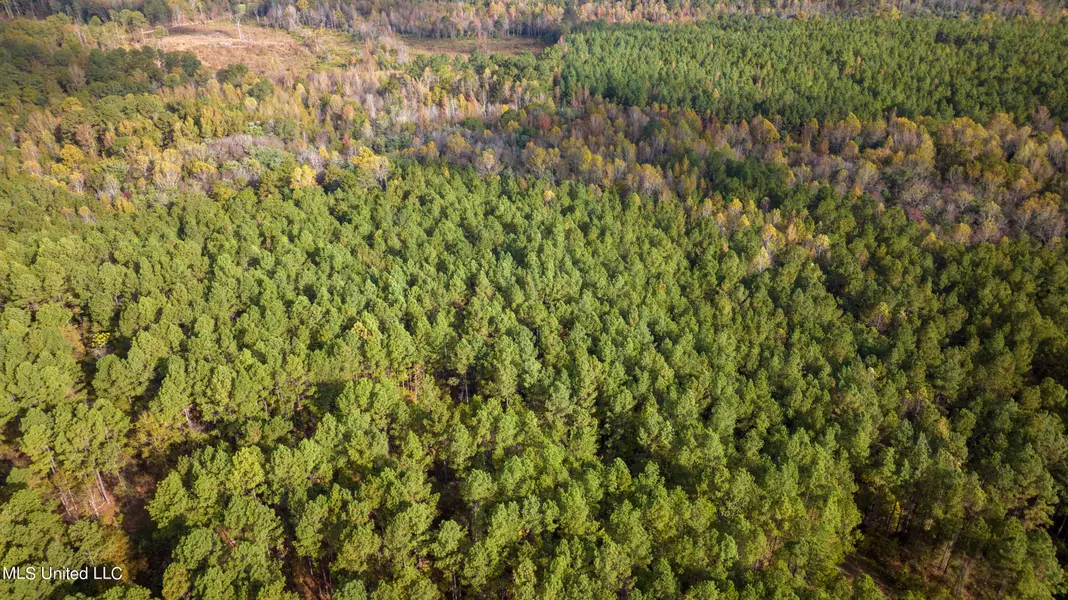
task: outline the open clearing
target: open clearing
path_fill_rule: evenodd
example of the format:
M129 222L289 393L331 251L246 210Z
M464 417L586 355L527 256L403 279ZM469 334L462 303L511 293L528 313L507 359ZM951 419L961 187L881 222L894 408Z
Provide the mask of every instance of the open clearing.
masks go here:
M344 65L362 51L360 44L353 42L345 33L305 28L293 33L243 22L240 35L234 22L219 20L170 28L165 36L148 38L147 43L165 51L192 51L207 66L218 69L234 63L244 62L251 71L276 78L286 72L300 76L312 71L321 63ZM491 54L517 55L528 51L536 54L549 45L539 38L511 36L500 38L466 39L433 39L414 36L399 36L399 40L414 54L469 55L476 50Z
M252 71L267 75L277 75L287 71L302 73L312 69L317 61L316 57L306 45L293 36L283 31L247 24L241 26L243 36L239 36L237 27L233 23L216 21L207 23L171 28L167 36L154 39L153 44L166 51L192 51L204 63L215 70L233 63L244 62Z
M499 53L507 55L516 55L527 51L537 54L549 45L539 38L513 36L498 38L468 39L434 39L407 35L398 36L413 54L421 54L469 55L477 49L488 54Z

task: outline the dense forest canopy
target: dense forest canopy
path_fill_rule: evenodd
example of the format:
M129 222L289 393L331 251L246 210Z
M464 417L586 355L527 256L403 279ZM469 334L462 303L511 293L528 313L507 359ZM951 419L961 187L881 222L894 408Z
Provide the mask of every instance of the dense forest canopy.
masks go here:
M411 55L383 7L336 8L346 44L322 45L314 70L264 73L237 62L213 71L195 54L143 46L142 13L91 20L80 14L0 21L0 388L0 566L122 567L122 582L0 579L2 598L148 599L651 598L1054 598L1067 592L1068 536L1068 259L1064 242L1068 184L1068 24L1062 19L837 18L784 20L733 17L695 25L580 25L582 7L554 4L569 20L560 42L534 54ZM244 36L257 36L254 18L316 40L315 3L304 3L294 22L272 21L266 9L247 6ZM450 36L429 1L412 33Z
M840 120L852 113L863 119L881 116L893 109L899 116L964 117L984 121L1001 112L1023 119L1039 105L1048 106L1058 119L1068 118L1068 27L1033 21L900 20L867 19L801 21L733 19L702 26L680 27L633 26L627 29L599 28L566 36L568 49L562 79L565 98L581 87L625 105L644 106L653 102L710 112L729 122L761 115L778 115L790 126L798 126L812 118Z

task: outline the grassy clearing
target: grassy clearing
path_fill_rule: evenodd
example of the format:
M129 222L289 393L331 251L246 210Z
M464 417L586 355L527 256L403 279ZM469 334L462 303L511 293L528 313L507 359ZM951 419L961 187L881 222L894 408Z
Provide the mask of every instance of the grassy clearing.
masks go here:
M281 30L263 27L247 23L242 24L240 36L236 25L231 22L216 21L172 28L166 36L151 39L149 43L166 51L192 51L205 64L216 70L233 63L244 62L252 71L270 76L276 76L288 72L299 75L312 71L320 60L324 48L336 48L339 44L334 38L343 35L336 32L313 30L301 31L296 36Z
M290 32L243 22L240 34L234 22L220 20L171 28L166 35L148 37L145 42L166 51L193 51L206 66L217 69L242 61L254 72L276 79L286 73L301 77L321 67L341 67L359 62L368 51L361 42L342 32L321 29L305 28ZM472 39L431 39L412 36L398 36L397 40L408 48L409 54L466 56L477 50L490 54L517 55L528 51L536 54L549 45L539 38L515 37ZM131 40L131 45L139 45L139 40Z

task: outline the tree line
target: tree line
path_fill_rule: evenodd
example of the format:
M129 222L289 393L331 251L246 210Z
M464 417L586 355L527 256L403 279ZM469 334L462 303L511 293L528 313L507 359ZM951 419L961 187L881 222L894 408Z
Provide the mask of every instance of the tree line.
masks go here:
M337 2L318 0L260 0L240 4L215 0L119 0L107 2L76 0L3 0L3 10L8 18L44 18L55 14L66 15L81 23L118 21L144 28L223 18L253 18L276 27L292 29L302 26L334 28L364 34L401 33L437 38L521 35L542 37L566 33L582 23L691 23L737 15L798 19L851 16L938 16L947 17L995 15L1003 17L1023 16L1056 21L1062 17L1063 6L1056 0L1034 0L1024 3L996 0L757 0L640 0L622 3L609 0L369 0Z

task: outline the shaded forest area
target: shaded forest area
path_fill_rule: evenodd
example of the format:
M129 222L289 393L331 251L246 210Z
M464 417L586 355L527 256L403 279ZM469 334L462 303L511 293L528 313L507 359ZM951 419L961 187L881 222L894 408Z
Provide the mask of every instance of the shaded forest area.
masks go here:
M362 598L1052 598L1064 592L1068 514L1068 265L1064 245L1068 157L1064 88L1068 24L1061 20L826 19L818 22L731 18L701 25L579 26L539 54L409 55L386 30L363 36L344 65L323 63L311 73L260 73L238 63L213 71L192 54L116 44L138 24L54 17L0 22L0 382L10 401L0 405L0 564L121 565L124 583L0 580L2 597L103 599Z

